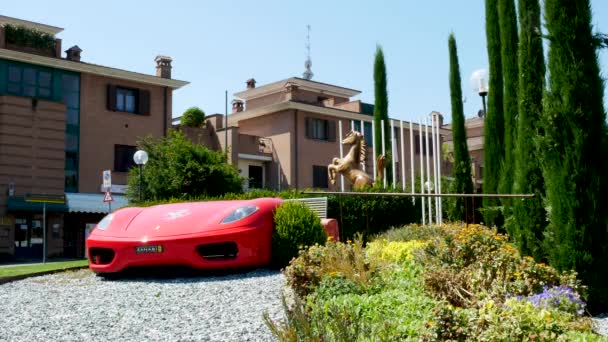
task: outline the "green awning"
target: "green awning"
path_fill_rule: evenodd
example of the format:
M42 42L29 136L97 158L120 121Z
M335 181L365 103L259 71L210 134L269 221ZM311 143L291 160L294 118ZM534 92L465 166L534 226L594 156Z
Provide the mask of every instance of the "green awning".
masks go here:
M7 200L7 211L13 211L43 212L43 203L35 202L26 202L24 198L20 197L10 196ZM65 204L46 203L46 212L67 212L69 207Z

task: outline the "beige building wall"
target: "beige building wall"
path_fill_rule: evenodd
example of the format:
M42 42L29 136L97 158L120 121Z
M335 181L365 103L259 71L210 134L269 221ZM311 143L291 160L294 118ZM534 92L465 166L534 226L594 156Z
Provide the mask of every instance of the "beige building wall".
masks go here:
M59 103L42 100L34 100L30 98L5 95L0 97L0 203L6 203L8 195L8 185L11 181L14 185L14 196L22 197L27 193L39 193L59 195L64 194L65 140L65 106ZM13 215L7 215L5 206L0 206L0 253L14 254L15 221ZM49 255L58 254L63 247L62 229L63 214L49 213L47 226L48 248ZM53 228L57 230L58 234L52 235Z
M270 138L273 144L274 153L273 162L270 166L270 186L276 183L276 160L278 160L285 178L286 185L290 187L309 188L313 186L313 165L326 166L330 164L333 158L340 156L340 143L351 130L351 120L323 114L298 110L289 110L239 121L239 134L247 134ZM409 125L404 125L404 148L406 184L411 184L411 170L413 166L417 181L419 179L420 165L420 154L416 147L419 143L418 125L414 126L414 165L411 164L410 138ZM312 139L306 136L306 118L315 118L334 122L336 141L331 141ZM396 160L395 170L397 181L401 185L402 179L401 128L396 123L396 140L394 153ZM367 146L366 171L373 179L373 146ZM351 146L343 145L343 155L347 156ZM431 177L434 173L434 164L431 158L429 162ZM342 125L342 138L338 137L340 121ZM246 147L239 145L239 152L248 151ZM336 184L330 189L340 189L339 179ZM350 189L349 181L345 180L345 189ZM439 142L438 149L440 150L443 143ZM426 171L426 159L423 159L424 165ZM392 165L388 164L386 169L391 169ZM297 116L297 129L295 124Z
M297 162L299 181L295 186L299 188L309 188L313 186L313 166L328 166L334 157L340 157L340 141L338 123L340 120L334 117L320 114L302 111L298 117L298 125L300 128L298 132L296 147L298 158ZM311 139L306 136L306 118L312 118L326 120L335 122L335 133L336 141L331 141ZM343 137L350 129L349 120L342 120ZM340 181L338 176L334 189L340 189ZM348 154L348 147L344 145L344 155ZM350 188L347 180L345 178L345 188ZM328 184L331 190L332 184Z
M286 101L286 95L283 91L278 93L275 93L249 100L246 103L246 110L250 110L268 105L276 103Z
M0 203L6 203L9 182L14 182L15 196L22 196L28 193L64 194L65 142L65 106L59 103L22 97L5 95L0 97Z
M281 181L281 188L288 187L294 187L296 172L294 167L295 163L295 155L292 151L292 146L295 146L295 136L294 132L296 131L295 122L296 111L288 110L246 120L239 121L239 133L263 137L270 139L273 147L273 162L269 164L270 171L269 178L271 182L270 186L274 187L279 181L279 176Z
M164 87L150 85L88 74L81 74L80 134L79 192L92 193L100 193L102 170L114 170L114 145L128 145L135 146L138 139L149 134L158 137L163 135L166 128L171 127L171 89L165 91ZM107 88L109 84L129 88L148 90L150 94L150 115L142 115L131 113L111 111L107 109ZM127 184L127 172L112 172L112 184Z

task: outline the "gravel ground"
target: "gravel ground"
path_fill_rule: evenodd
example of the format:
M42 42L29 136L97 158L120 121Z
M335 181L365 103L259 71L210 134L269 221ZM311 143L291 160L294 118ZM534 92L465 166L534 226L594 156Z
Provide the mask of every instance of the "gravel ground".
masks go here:
M238 341L271 341L272 337L262 318L266 310L274 320L283 317L280 297L284 284L284 277L278 271L258 270L240 274L160 278L146 278L132 277L110 280L96 276L88 270L80 270L27 279L0 285L0 341Z
M263 312L268 312L273 319L283 318L280 297L284 287L284 277L277 271L259 270L238 274L159 278L131 276L120 279L109 280L96 276L87 269L32 278L0 285L0 341L232 341L269 341L273 340L262 318ZM594 317L594 331L608 337L608 313Z
M594 317L593 319L594 323L594 330L599 334L608 337L608 313Z

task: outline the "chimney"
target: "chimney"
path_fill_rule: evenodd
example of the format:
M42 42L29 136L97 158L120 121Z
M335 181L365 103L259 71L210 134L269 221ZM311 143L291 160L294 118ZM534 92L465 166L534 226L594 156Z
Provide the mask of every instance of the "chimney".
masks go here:
M76 45L74 45L64 52L66 52L66 59L71 61L80 62L81 60L81 54L82 50Z
M162 78L171 79L171 71L172 67L171 64L172 60L171 57L158 55L155 59L156 65L156 76Z
M241 112L244 110L244 105L243 101L236 99L235 98L232 102L232 113L236 113Z
M291 82L287 82L284 87L285 87L286 98L284 99L287 101L295 101L296 99L296 94L298 90L298 86L295 83Z
M443 126L444 122L444 118L442 114L438 112L433 112L432 115L432 119L434 124L435 120L438 120L438 126L441 128Z
M254 78L252 78L246 81L247 89L251 89L255 88L255 86L256 82Z

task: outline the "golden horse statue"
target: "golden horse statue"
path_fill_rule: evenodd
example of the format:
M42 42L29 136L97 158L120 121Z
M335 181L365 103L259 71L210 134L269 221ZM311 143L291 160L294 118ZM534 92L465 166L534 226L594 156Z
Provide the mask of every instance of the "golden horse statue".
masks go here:
M349 152L344 158L333 158L331 163L328 167L328 174L331 185L335 184L337 174L343 174L351 183L354 189L361 189L373 184L372 177L360 169L360 165L366 161L366 145L365 140L361 133L355 131L351 131L346 136L341 144L351 145ZM385 156L379 155L377 164L379 177L382 181L385 161Z

